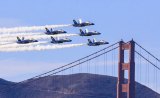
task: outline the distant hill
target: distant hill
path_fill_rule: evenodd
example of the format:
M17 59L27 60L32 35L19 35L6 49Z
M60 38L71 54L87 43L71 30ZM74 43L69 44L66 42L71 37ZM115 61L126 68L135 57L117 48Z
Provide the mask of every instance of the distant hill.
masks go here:
M0 89L4 91L0 92L0 98L116 98L116 88L117 78L109 76L100 75L90 74L84 74L86 73L82 74L64 75L62 75L43 77L39 79L30 80L25 82L20 85L14 86L13 87L10 85L16 85L16 83L11 82L0 79ZM157 98L160 98L160 95L155 92L152 90L140 84L136 83L136 92L136 98L156 98L155 95L157 95ZM30 82L33 81L35 82Z

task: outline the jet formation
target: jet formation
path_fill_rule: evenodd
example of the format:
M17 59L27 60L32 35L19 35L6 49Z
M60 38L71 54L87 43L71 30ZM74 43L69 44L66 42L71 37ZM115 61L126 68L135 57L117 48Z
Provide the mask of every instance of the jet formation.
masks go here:
M64 38L58 39L60 38L54 38L52 35L64 34L68 32L61 29L59 30L53 30L51 27L50 31L48 28L45 28L46 32L45 30L44 34L49 35L50 35L51 39L50 43L54 44L58 44L68 42L72 42L72 40L68 38ZM72 26L77 27L83 27L87 26L96 25L93 23L88 21L84 22L83 23L81 19L77 20L79 21L73 20L73 22ZM102 33L95 31L90 31L87 29L84 30L80 29L79 28L80 34L79 32L79 36L88 36L99 35ZM94 38L92 42L89 38L88 41L87 45L90 46L97 46L102 45L109 44L109 42L102 40L98 41L97 42ZM17 43L20 44L27 44L31 43L38 42L38 40L32 39L25 39L23 36L21 40L17 35Z

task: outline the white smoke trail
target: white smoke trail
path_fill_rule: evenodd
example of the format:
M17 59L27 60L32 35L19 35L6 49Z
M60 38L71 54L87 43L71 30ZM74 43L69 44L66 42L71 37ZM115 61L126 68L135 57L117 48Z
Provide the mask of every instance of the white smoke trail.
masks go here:
M16 42L0 42L0 46L3 45L12 44Z
M80 44L67 44L59 45L61 44L55 45L56 44L50 45L43 45L29 46L25 47L27 46L24 47L16 48L0 48L0 52L10 52L23 51L35 51L48 50L56 49L67 48L76 47L85 45L87 44L82 43Z
M25 27L21 27L7 28L0 28L0 33L13 33L16 32L14 33L21 32L33 31L40 30L44 30L46 28L54 28L63 27L72 26L72 24L68 24L64 25L52 25L38 26Z
M56 35L31 35L25 36L25 39L32 39L32 38L37 40L50 39L50 36L53 36L54 38L59 37L65 37L78 36L78 34L58 34ZM0 38L1 43L2 42L6 42L4 41L8 42L11 41L15 41L18 39L15 37L8 37L6 38ZM20 36L18 37L22 37L24 36Z
M35 35L44 35L44 33L40 32L34 33L30 32L32 33L14 33L10 34L10 33L5 34L1 34L0 37L0 39L4 38L15 37L19 36L20 37L30 36Z

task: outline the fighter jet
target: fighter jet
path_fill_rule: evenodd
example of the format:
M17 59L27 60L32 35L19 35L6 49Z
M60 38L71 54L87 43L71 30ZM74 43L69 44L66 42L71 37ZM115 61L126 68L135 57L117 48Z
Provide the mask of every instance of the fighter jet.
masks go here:
M93 25L95 24L88 21L86 22L82 22L81 18L80 20L79 18L78 22L75 20L73 20L74 24L72 25L75 27L81 27Z
M71 42L73 40L66 38L60 39L56 39L51 36L51 41L52 39L51 43L58 44L58 43Z
M38 40L30 39L24 39L24 38L23 36L21 40L18 36L17 38L17 43L20 44L26 44L31 43L38 42Z
M88 31L88 30L87 28L84 32L81 28L80 31L80 36L90 36L95 35L99 35L102 34L96 31Z
M89 38L88 41L88 46L98 46L101 45L108 44L110 43L103 40L97 41L94 39L93 38L93 43Z
M48 28L45 28L46 30L45 34L50 35L60 34L67 33L66 31L62 30L52 30L52 27L50 31Z

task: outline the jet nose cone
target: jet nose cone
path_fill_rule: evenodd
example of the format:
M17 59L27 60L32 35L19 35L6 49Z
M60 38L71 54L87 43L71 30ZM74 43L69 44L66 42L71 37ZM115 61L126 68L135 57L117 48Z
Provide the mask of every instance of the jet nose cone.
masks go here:
M102 33L98 32L99 35Z
M104 43L107 44L109 44L109 42Z
M96 25L93 23L91 23L91 25Z

